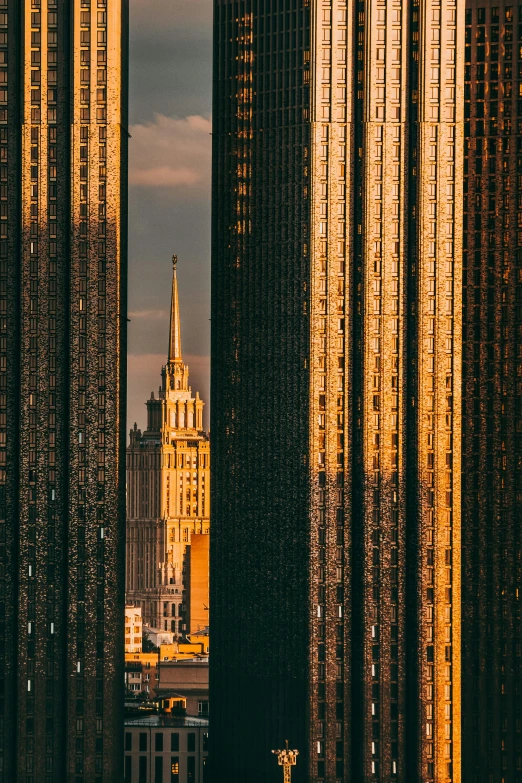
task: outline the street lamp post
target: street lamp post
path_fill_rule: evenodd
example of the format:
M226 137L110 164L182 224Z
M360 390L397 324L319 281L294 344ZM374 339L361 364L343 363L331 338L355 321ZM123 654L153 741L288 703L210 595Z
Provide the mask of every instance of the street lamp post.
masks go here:
M296 765L298 750L289 750L288 744L288 740L286 740L286 748L282 750L271 750L277 756L279 765L283 767L284 773L284 783L291 783L291 768Z

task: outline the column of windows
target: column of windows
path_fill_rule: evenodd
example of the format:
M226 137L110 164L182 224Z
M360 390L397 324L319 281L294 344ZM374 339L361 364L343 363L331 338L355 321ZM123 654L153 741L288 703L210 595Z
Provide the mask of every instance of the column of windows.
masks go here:
M28 781L45 770L45 782L50 783L56 774L54 755L57 743L53 716L56 696L55 679L55 648L60 614L59 610L60 592L55 585L55 566L60 557L56 550L55 524L62 498L59 488L60 467L58 454L57 389L59 382L56 360L58 279L57 275L58 235L57 212L57 137L56 120L57 46L58 36L56 2L51 0L42 8L39 0L26 3L26 17L31 23L26 29L27 50L25 56L26 94L31 95L26 110L24 149L23 218L27 233L26 262L22 269L22 364L28 374L22 380L22 429L28 441L26 459L22 459L22 486L27 487L22 506L27 503L27 525L21 525L20 546L26 557L23 569L27 592L27 619L25 644L21 642L27 653L26 730L27 758L23 769ZM45 715L45 751L36 745L35 721L39 715ZM43 678L38 682L35 662L43 648L46 652L46 666Z
M8 441L7 419L8 403L8 381L7 372L10 361L11 347L13 336L8 333L8 309L7 304L8 278L8 243L13 239L9 231L9 221L10 217L7 200L8 184L8 168L10 152L8 144L8 91L12 86L8 79L8 46L7 31L8 15L7 0L1 0L0 5L0 620L4 633L8 633L10 614L6 609L10 591L9 579L10 567L9 550L12 546L6 528L9 511L6 504L7 464L7 450L11 445ZM0 697L0 742L2 747L7 747L10 741L6 717L9 707L8 692L6 687ZM9 669L7 645L4 643L0 649L0 663L7 675ZM5 780L5 771L0 769L0 782ZM7 767L5 758L3 767Z
M351 415L348 405L347 381L350 370L350 358L348 337L350 313L348 293L351 273L346 262L347 244L347 211L351 204L347 196L347 122L351 113L351 100L347 104L347 65L348 55L347 4L345 0L338 0L332 7L332 72L332 135L329 152L330 170L331 218L328 253L330 308L335 311L334 329L330 331L329 349L331 358L329 364L332 377L330 386L336 398L335 425L336 444L331 446L335 459L335 484L333 474L329 482L329 496L330 516L335 520L335 584L330 600L336 620L335 715L330 715L331 726L329 737L331 749L335 746L335 778L337 783L344 779L348 764L349 744L347 738L349 722L350 660L348 653L350 638L349 628L350 612L344 611L350 599L347 577L350 572L348 516L346 512L350 482L345 478L350 458L348 447L349 422ZM334 538L331 534L331 552L334 545ZM335 738L333 733L335 716Z
M421 540L424 553L422 572L424 596L420 620L424 645L422 652L423 691L426 697L424 713L423 762L429 779L435 777L449 781L460 776L460 634L454 635L452 630L460 624L460 491L459 474L452 471L460 458L460 353L461 333L459 300L453 300L460 287L460 267L454 260L459 258L460 196L459 172L456 167L460 152L460 127L456 110L460 104L456 95L456 46L460 45L461 20L453 0L427 3L425 13L428 44L421 77L422 102L420 152L426 199L420 202L422 236L419 263L421 293L420 332L424 355L420 360L420 469L423 480L421 503Z
M383 297L382 260L384 195L383 162L383 125L370 125L363 137L366 148L358 150L361 168L366 179L366 199L369 207L364 233L366 263L363 272L366 278L365 332L367 329L364 386L366 431L363 436L367 443L367 460L365 466L365 555L368 571L365 581L366 593L363 614L365 645L363 670L369 684L365 694L365 722L367 727L363 766L372 777L379 778L382 772L383 742L381 718L384 708L381 678L387 655L382 655L381 623L380 598L381 575L387 564L380 547L384 540L380 527L381 491L386 492L386 485L382 478L386 449L382 450L382 402L386 390L382 385L382 331ZM381 123L385 116L384 66L386 55L386 8L359 4L358 20L361 30L368 22L370 33L367 48L361 48L361 58L366 57L370 82L365 92L364 73L359 71L358 97L361 102L366 99L368 107L361 106L361 112ZM372 84L371 74L377 83ZM363 234L362 222L359 233Z
M56 557L56 522L60 515L58 503L62 500L60 496L61 459L58 440L61 434L57 401L57 392L60 379L57 370L58 337L57 322L58 307L57 297L60 284L58 276L58 229L57 216L58 186L57 182L58 172L57 101L57 57L58 35L56 0L47 0L47 69L42 67L41 89L46 91L42 96L42 122L47 118L47 194L42 187L40 194L44 209L44 223L48 224L47 268L42 276L48 280L47 298L48 334L44 336L39 365L47 361L49 385L42 400L42 416L47 416L44 428L48 433L47 456L48 469L47 480L48 514L46 535L40 539L44 549L48 547L47 570L47 614L48 628L45 713L46 711L46 757L45 761L46 783L52 783L57 773L55 757L56 750L54 717L57 696L54 684L55 667L59 665L55 659L57 651L55 645L56 633L52 633L51 624L58 623L58 596L55 585L56 563L61 571L61 552Z
M73 430L72 452L75 458L77 469L76 497L71 508L72 520L76 534L73 538L74 585L75 595L73 604L76 608L76 638L71 645L72 661L76 661L73 671L75 679L74 705L76 718L73 750L75 783L83 783L86 763L85 680L88 639L85 623L93 621L88 609L91 574L86 555L92 546L89 528L89 487L92 478L89 474L89 453L91 448L88 417L90 399L88 393L88 293L87 289L89 225L89 171L90 69L90 23L89 2L81 1L80 10L76 6L75 31L75 45L79 44L80 66L80 77L77 95L79 107L75 109L76 118L79 122L79 127L76 131L79 150L73 157L73 177L77 185L73 221L78 257L73 275L71 314L74 335L71 349L76 353L74 370L71 374L72 394L76 401L76 426ZM76 67L73 78L77 78Z
M329 126L319 126L320 142L318 149L321 161L318 166L319 183L314 187L320 192L318 235L320 257L315 284L317 288L318 315L317 326L319 333L314 387L318 399L315 403L318 407L317 457L318 463L318 557L317 614L318 620L316 629L318 673L316 708L317 712L316 746L317 750L317 775L320 780L325 778L326 731L327 707L327 669L330 663L326 660L331 643L327 635L327 591L328 587L327 538L327 502L326 477L327 455L327 325L328 303L327 269L328 199L328 158ZM318 9L319 21L318 38L321 46L317 54L317 69L315 75L317 82L316 92L319 92L318 119L325 121L330 120L331 66L331 3L321 3L330 7ZM306 147L305 156L308 165L310 151ZM315 165L312 157L310 165ZM322 80L318 78L321 72Z
M104 664L105 628L104 624L106 595L105 562L106 498L105 494L107 433L105 428L106 422L106 359L107 337L106 309L107 265L107 167L108 122L107 111L107 0L97 0L95 8L92 0L91 17L92 30L96 29L96 62L94 58L94 45L91 60L91 70L94 77L96 63L96 93L91 83L91 96L96 95L96 117L97 127L91 125L90 138L94 146L89 157L92 181L91 194L93 201L91 236L93 240L96 261L90 260L97 273L92 275L90 294L92 298L92 311L96 306L97 344L93 335L93 354L97 356L97 372L91 380L93 400L97 397L98 416L97 425L97 493L96 497L97 535L97 580L96 603L97 608L96 627L96 725L95 752L95 783L101 783L103 768Z
M466 13L466 101L467 173L465 206L468 220L468 241L466 257L466 336L465 375L467 389L465 415L467 447L474 468L466 488L466 512L470 530L467 564L466 638L479 639L479 646L473 645L474 665L465 682L465 715L486 715L486 720L465 735L474 760L485 745L488 750L488 780L500 768L505 779L521 768L521 724L513 678L520 669L520 626L518 604L520 542L517 532L516 504L520 497L517 461L520 403L518 325L520 318L519 296L520 232L520 188L519 163L522 103L512 99L521 95L522 53L520 46L520 10L508 5L469 8ZM482 779L484 770L475 765L474 780ZM471 599L478 610L472 611Z
M9 87L8 82L7 59L8 49L8 34L7 30L8 16L7 0L3 0L0 4L0 124L5 125L8 120L8 91Z
M313 281L314 288L313 329L315 348L314 386L316 397L314 401L318 480L317 501L318 526L317 641L317 772L319 780L331 775L340 780L344 774L346 753L347 709L349 635L346 631L345 605L347 600L345 540L348 532L345 526L346 487L345 476L347 410L345 392L347 366L346 341L346 235L346 102L347 12L345 0L323 1L318 9L318 46L313 58L316 102L315 115L317 121L312 158L314 197L314 262Z
M98 539L97 549L98 563L97 607L96 713L95 767L96 783L101 783L103 766L103 722L104 654L105 578L105 532L106 526L105 513L106 447L106 348L107 344L106 327L106 273L107 209L106 197L107 163L107 36L106 0L98 0L96 13L97 27L97 60L96 117L98 125L98 140L97 148L99 157L96 166L94 166L95 155L91 158L94 170L98 172L98 200L97 219L98 229L97 258L97 324L98 328L97 349L97 400L98 406L97 437L97 517ZM96 295L93 289L92 294L94 299Z
M430 778L434 776L434 668L433 664L434 624L435 619L434 612L434 567L435 563L434 550L435 539L434 530L433 494L435 461L434 444L434 418L431 412L427 414L427 431L425 435L427 448L425 470L426 482L429 498L429 508L426 518L426 549L423 585L426 584L426 604L425 613L420 622L424 621L427 645L424 665L426 672L425 694L426 698L426 755L428 759L427 771ZM427 364L426 371L427 409L433 412L434 404L435 378L435 343L434 334L435 324L434 320L435 308L435 261L431 260L428 265L427 289L428 331L429 336L426 343ZM436 153L437 129L434 125L431 130L429 156L428 190L430 198L428 205L428 235L430 242L428 251L430 260L435 258L435 246L437 209L436 170ZM438 105L434 106L438 113ZM433 70L438 73L438 67Z
M25 583L27 613L26 618L27 636L22 642L26 652L26 676L25 715L27 730L24 749L26 756L23 772L27 773L27 783L33 783L35 768L35 736L34 725L36 685L35 678L35 662L37 633L42 633L37 623L36 600L36 559L37 479L39 463L37 459L38 413L39 392L37 375L38 363L38 252L43 250L43 238L39 237L39 209L44 193L38 193L41 180L45 181L45 142L40 131L41 111L41 84L42 34L40 4L38 0L32 0L30 14L30 27L31 65L39 66L31 71L31 122L26 139L29 149L30 170L29 189L30 198L29 213L30 261L25 267L22 286L25 309L24 315L28 328L22 338L22 354L28 376L26 380L29 390L28 410L24 411L29 447L26 466L27 493L26 532L20 535L20 546L25 555L25 573L22 577Z
M404 336L400 321L404 283L404 170L404 83L401 77L408 51L402 32L407 29L406 14L410 11L399 3L378 1L365 7L371 31L365 56L368 62L367 94L360 74L360 93L365 100L365 117L369 120L364 134L364 169L366 210L363 228L365 255L365 371L364 398L366 427L365 438L366 525L365 536L365 555L372 578L367 580L364 617L366 646L364 676L368 678L366 717L368 727L364 766L372 776L390 775L393 779L399 772L399 705L404 693L399 674L403 669L404 643L404 618L400 616L399 590L403 590L404 482L402 437L404 430L402 383Z

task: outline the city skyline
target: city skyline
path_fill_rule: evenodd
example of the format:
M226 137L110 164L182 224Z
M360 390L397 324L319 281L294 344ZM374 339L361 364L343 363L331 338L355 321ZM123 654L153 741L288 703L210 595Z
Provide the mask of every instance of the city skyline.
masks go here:
M285 756L295 783L522 783L522 46L522 1L498 0L18 0L0 0L0 783L280 783Z

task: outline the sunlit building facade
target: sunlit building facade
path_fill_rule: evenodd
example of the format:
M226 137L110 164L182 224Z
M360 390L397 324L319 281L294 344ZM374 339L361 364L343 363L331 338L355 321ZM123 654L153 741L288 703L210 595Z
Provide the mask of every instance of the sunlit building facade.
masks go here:
M193 534L191 538L191 545L188 551L186 561L186 573L187 633L197 635L202 632L208 632L209 616L209 535Z
M276 781L281 773L271 752L287 739L301 752L292 779L311 782L412 781L455 783L461 780L461 459L462 273L465 5L454 0L367 0L274 0L215 0L212 371L213 511L211 549L211 683L213 724L211 762L215 781L226 768L227 780Z
M130 441L127 451L127 500L126 593L128 601L141 608L144 625L163 631L168 631L178 637L189 631L189 556L192 536L209 534L210 492L210 447L208 435L203 429L203 403L198 393L194 396L189 385L189 370L182 357L178 285L175 259L172 287L168 360L161 373L162 382L157 398L153 393L147 403L147 429L142 432L135 425L130 434ZM201 615L203 599L197 601ZM206 611L208 625L208 605Z
M123 0L0 0L0 603L2 688L0 698L0 781L31 783L103 783L118 780L122 769L123 625L124 587L123 579L125 398L127 94L127 3Z
M142 653L142 623L141 608L129 605L125 605L125 654L132 653Z

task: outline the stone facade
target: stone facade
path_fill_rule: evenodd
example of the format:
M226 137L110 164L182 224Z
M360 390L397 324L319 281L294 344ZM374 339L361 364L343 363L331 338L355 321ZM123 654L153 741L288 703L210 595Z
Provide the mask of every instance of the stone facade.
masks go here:
M191 540L191 545L188 551L186 560L187 606L187 633L196 635L209 627L209 535L193 534Z
M157 399L153 394L147 404L148 426L143 433L135 426L130 435L130 444L127 450L127 578L126 588L127 600L141 607L144 625L181 635L187 630L187 600L186 557L192 534L208 534L210 501L210 449L208 436L203 430L203 403L198 394L194 397L188 384L188 368L182 360L180 321L176 268L174 267L172 291L171 318L168 361L162 372L162 383Z
M207 720L190 717L171 718L160 715L136 719L128 718L125 722L125 783L155 783L162 781L173 783L205 783L209 778L205 774L207 761L209 728Z
M142 650L142 642L143 626L141 613L141 609L135 606L125 605L125 653L140 653Z

